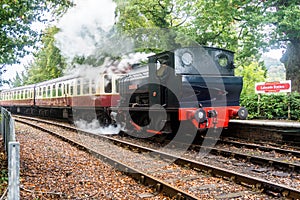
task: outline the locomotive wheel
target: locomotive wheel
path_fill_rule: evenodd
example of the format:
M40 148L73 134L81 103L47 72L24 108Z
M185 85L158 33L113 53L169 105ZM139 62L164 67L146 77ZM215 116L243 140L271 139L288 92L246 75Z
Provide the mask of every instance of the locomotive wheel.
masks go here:
M131 119L132 119L134 123L141 127L142 129L138 131L139 130L136 130L134 126L127 126L126 131L129 135L140 138L149 138L154 136L154 134L153 133L149 133L145 130L149 129L150 119L147 113L135 113L131 115Z
M145 127L149 125L150 123L150 119L148 115L149 114L144 114L137 120L137 124L142 127Z
M100 126L102 126L106 127L110 125L111 123L111 119L108 115L108 114L102 111L101 112L97 114L97 118L99 122Z

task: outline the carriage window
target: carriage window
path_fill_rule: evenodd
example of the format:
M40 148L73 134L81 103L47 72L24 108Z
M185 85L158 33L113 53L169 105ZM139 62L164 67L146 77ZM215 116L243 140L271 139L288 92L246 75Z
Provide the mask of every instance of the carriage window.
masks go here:
M112 91L112 80L110 76L106 75L105 74L104 81L105 89L105 93L111 93Z
M72 84L70 87L70 95L73 95L74 93L74 89Z
M117 80L115 80L115 87L116 93L119 93L119 81Z
M62 84L59 84L58 87L58 96L62 96L62 92L63 94L62 90L63 90Z
M53 85L52 90L52 97L56 97L56 85Z
M42 97L46 97L46 87L43 87L42 93Z
M28 97L28 90L25 90L24 93L24 98L27 99Z
M47 97L50 97L51 91L51 90L50 86L47 86Z
M91 82L91 90L92 94L95 94L96 92L96 81L93 79Z
M79 79L77 82L77 95L80 95L81 94L80 90L81 92L81 83L80 85L81 81Z
M68 82L65 86L64 84L65 88L65 90L64 90L66 95L69 95L69 90L70 84Z
M83 80L83 94L89 94L89 81L90 80L87 79Z

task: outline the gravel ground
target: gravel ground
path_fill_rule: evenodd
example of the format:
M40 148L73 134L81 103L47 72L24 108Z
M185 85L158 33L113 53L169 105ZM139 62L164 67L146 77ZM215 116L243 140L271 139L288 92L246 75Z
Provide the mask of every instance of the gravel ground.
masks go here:
M21 188L20 193L21 199L130 199L170 199L159 194L155 196L150 194L154 192L149 188L139 184L129 177L115 170L108 165L103 163L89 154L74 147L50 135L16 122L16 129L17 139L20 143L20 154L21 159L20 166L20 180ZM145 198L149 195L151 197Z

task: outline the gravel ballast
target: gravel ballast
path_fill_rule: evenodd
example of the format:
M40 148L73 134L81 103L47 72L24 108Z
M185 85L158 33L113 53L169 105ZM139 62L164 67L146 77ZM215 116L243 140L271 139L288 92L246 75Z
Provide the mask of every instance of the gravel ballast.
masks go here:
M48 134L16 122L16 129L17 139L20 143L20 182L21 186L20 195L20 199L170 199L159 194L155 196L150 188L139 184L131 178L117 171L110 166L104 163L85 152Z

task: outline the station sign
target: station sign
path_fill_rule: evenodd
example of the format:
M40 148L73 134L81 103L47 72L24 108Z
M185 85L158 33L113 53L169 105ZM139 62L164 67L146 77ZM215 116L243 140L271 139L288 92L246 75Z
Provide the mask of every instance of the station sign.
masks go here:
M286 80L288 81L284 81L268 82L264 82L256 83L255 86L255 93L272 93L287 92L291 92L291 80Z

